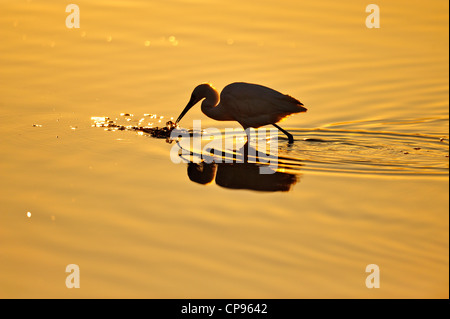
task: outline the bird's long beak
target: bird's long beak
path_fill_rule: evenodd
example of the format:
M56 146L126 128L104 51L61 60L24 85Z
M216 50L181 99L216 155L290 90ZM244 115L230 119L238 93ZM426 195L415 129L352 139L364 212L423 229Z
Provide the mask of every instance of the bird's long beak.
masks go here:
M192 95L191 98L187 105L181 113L175 123L176 124L178 124L180 121L189 110L196 104Z

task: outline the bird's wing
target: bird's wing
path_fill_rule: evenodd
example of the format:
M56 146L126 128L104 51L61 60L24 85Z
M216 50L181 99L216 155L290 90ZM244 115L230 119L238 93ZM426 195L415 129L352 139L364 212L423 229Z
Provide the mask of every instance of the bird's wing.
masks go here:
M293 113L305 112L306 110L301 102L291 96L283 94L270 88L259 85L246 83L233 83L223 89L221 95L221 102L242 126L247 127L259 127L264 125L276 123L287 116Z

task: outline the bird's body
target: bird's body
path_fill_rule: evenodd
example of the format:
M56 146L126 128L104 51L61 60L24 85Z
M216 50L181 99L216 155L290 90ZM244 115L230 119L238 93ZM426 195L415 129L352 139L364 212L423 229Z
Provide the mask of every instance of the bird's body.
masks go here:
M230 84L224 88L219 96L218 92L209 84L202 84L196 87L192 94L191 99L186 107L180 115L176 122L177 124L191 107L203 99L201 109L204 114L213 119L220 121L237 121L246 129L250 127L255 128L270 124L275 126L288 136L290 144L293 142L292 135L280 128L276 123L288 116L295 113L306 112L307 110L300 101L288 95L286 95L267 87L255 84L239 82Z

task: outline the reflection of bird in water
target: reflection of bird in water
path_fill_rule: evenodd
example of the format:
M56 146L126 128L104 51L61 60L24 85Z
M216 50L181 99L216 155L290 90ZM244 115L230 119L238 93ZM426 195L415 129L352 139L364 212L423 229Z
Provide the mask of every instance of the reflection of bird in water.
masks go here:
M216 184L225 188L236 189L247 189L251 190L272 192L279 191L289 191L293 185L297 183L297 175L280 172L270 174L260 174L260 167L253 163L225 163L219 164L213 163L209 164L202 162L200 163L188 163L187 169L190 180L202 184L207 184L213 181L215 176Z
M190 109L201 100L206 99L202 102L201 109L204 114L213 119L220 121L237 121L246 129L250 127L257 128L266 125L271 124L288 136L289 144L294 142L293 136L275 123L294 113L306 112L307 110L300 101L290 96L260 85L245 83L232 83L224 88L219 96L218 92L210 84L201 84L194 89L189 102L176 121L176 125Z

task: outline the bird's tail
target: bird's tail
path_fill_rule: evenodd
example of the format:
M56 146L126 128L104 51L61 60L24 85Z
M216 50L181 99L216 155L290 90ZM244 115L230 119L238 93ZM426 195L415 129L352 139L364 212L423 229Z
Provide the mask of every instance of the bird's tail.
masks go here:
M289 95L285 95L286 99L291 103L289 104L293 106L293 108L291 111L294 113L298 113L307 112L307 108L298 100Z

